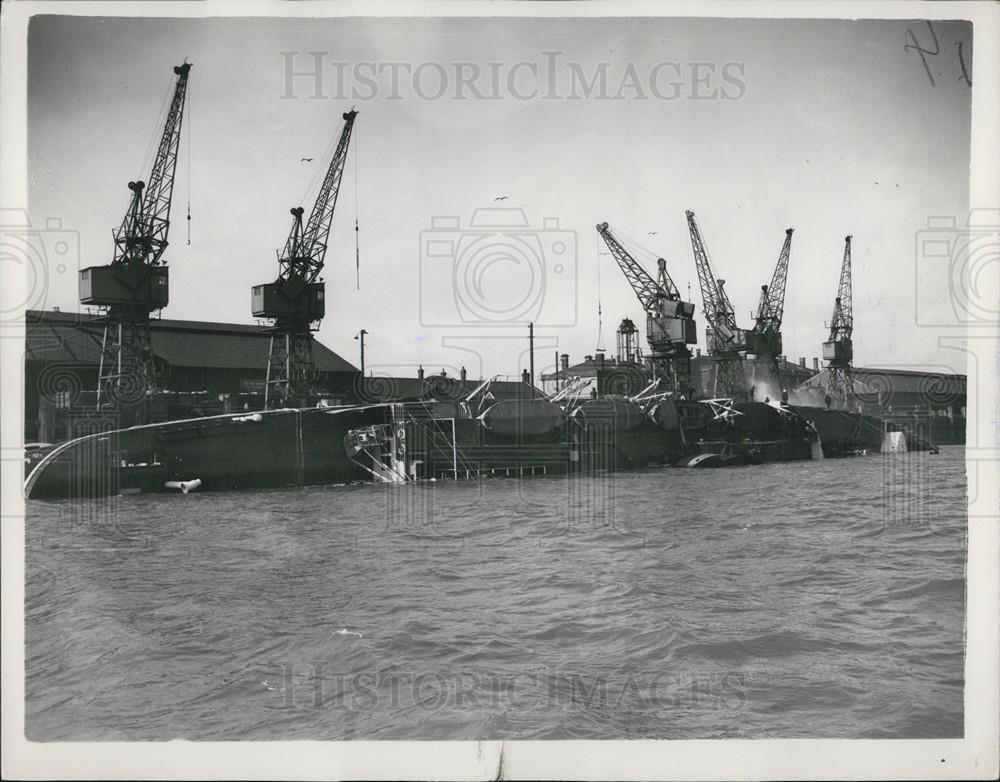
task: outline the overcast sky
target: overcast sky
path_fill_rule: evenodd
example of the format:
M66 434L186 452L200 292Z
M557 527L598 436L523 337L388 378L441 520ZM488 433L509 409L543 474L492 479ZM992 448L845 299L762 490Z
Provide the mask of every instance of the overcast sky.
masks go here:
M918 258L918 239L930 216L964 219L968 212L970 89L962 75L962 60L971 76L972 29L965 23L935 22L939 55L904 50L908 28L923 49L935 49L926 22L758 21L641 19L371 20L164 20L40 17L29 31L29 207L35 226L54 216L79 235L81 268L110 261L112 234L128 203L127 181L147 177L175 64L193 62L166 260L171 266L171 302L163 317L250 323L250 286L273 280L290 223L289 207L310 203L347 109L360 110L326 259L327 311L318 338L357 364L356 332L366 328L368 369L406 374L467 366L471 375L516 374L525 366L526 328L504 323L502 309L536 318L537 370L549 370L555 348L577 359L596 349L600 298L605 345L614 351L615 328L628 315L643 329L641 308L593 228L601 220L654 253L639 255L653 273L658 253L684 295L691 289L702 347L705 326L684 211L696 211L718 276L723 277L741 324L749 327L761 285L769 281L787 227L795 227L783 333L788 358L818 356L833 306L845 234L854 234L855 361L868 366L960 365L960 354L937 347L938 330L917 324L954 322L945 262ZM466 229L476 208L523 207L530 230L512 238L477 241ZM64 271L52 268L46 306L77 310L76 260ZM355 289L355 214L360 222L361 289ZM192 243L186 244L184 213L190 190ZM433 220L459 217L457 229Z

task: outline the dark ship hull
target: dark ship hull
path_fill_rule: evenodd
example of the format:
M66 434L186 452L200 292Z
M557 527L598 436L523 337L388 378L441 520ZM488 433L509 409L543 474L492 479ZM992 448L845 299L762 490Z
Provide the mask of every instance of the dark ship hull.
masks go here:
M927 434L926 428L916 431L911 427L903 426L869 415L838 409L829 409L812 406L790 406L796 413L811 424L818 433L825 457L839 457L865 453L872 454L880 452L886 431L905 431L908 451L937 451L936 447Z
M33 454L26 470L25 496L32 498L60 498L155 492L258 489L335 484L374 479L391 483L422 479L549 475L678 464L698 454L717 454L717 463L728 465L811 458L815 434L808 423L789 410L777 410L761 403L739 403L721 412L702 403L664 401L650 408L625 399L592 399L566 411L544 398L492 402L482 412L466 402L409 402L347 407L294 409L188 419L89 435Z
M779 461L807 460L819 456L816 446L817 434L809 422L787 407L760 402L737 402L717 411L705 403L676 402L679 424L684 432L685 446L684 465L693 456L712 454L719 456L719 460L701 460L691 466L734 466Z
M367 478L364 471L351 462L340 443L349 430L383 416L381 410L369 408L316 408L209 417L162 423L86 436L35 454L26 477L25 493L28 498L83 497L123 493L172 491L167 482L199 480L201 490L268 488L344 482Z

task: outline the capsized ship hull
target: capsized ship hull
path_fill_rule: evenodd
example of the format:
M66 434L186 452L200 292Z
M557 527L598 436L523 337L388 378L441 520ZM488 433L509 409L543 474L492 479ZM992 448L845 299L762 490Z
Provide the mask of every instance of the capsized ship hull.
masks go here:
M384 407L294 409L208 417L161 423L84 436L47 450L31 467L25 482L26 498L88 497L122 493L172 491L167 482L201 480L200 490L268 488L344 482L368 478L364 471L350 460L341 443L351 429L385 417Z
M650 409L623 398L588 400L567 412L545 398L493 402L480 410L467 403L387 403L364 406L292 409L206 417L161 423L90 435L34 454L26 476L25 495L30 498L58 498L175 491L192 486L202 491L336 484L373 479L399 483L414 479L544 475L624 469L673 464L700 453L714 453L751 462L811 458L812 428L791 410L776 411L761 403L741 403L721 412L701 403L666 400Z
M790 406L793 410L815 428L822 444L824 455L830 457L852 455L859 452L872 454L880 452L886 431L895 431L897 426L874 416L838 409L830 409L814 406ZM908 451L936 451L926 431L914 431L901 427L905 431Z
M812 425L788 407L752 401L716 404L702 402L679 401L663 403L674 407L656 411L661 420L679 428L683 435L683 455L675 464L688 465L693 456L715 454L722 458L714 461L699 460L696 465L715 466L730 466L777 461L809 460L818 455L816 448L818 437Z

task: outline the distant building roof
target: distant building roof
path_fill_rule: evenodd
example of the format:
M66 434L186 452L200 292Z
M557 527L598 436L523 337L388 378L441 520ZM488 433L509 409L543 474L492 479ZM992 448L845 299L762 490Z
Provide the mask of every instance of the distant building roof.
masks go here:
M619 366L617 358L606 355L602 362L599 356L587 355L583 361L549 373L542 374L540 378L541 382L569 379L576 377L584 378L591 377L596 377L599 370L615 368ZM637 366L623 364L621 366Z
M462 380L458 378L429 374L422 380L416 377L402 377L370 376L364 378L360 395L365 401L376 402L404 399L432 399L456 401L463 399L473 392L484 381ZM526 399L544 397L542 392L528 384L517 381L505 381L497 380L490 383L488 391L496 399Z
M269 334L256 325L160 319L151 319L150 326L153 353L168 364L179 367L204 367L259 370L266 367L269 354ZM28 310L26 314L26 360L78 365L99 365L103 324L99 318L85 314ZM314 339L314 358L316 369L322 372L358 373L356 367Z
M598 357L587 355L583 361L555 372L547 373L541 376L541 381L560 380L576 377L584 378L596 377L599 369L612 369L621 366L639 366L645 368L645 365L634 365L618 364L617 359L613 357L605 357L603 365ZM780 363L779 369L783 376L789 378L789 383L794 384L814 375L813 370L790 361L785 360ZM693 372L697 373L711 367L714 359L706 355L696 355L691 358Z

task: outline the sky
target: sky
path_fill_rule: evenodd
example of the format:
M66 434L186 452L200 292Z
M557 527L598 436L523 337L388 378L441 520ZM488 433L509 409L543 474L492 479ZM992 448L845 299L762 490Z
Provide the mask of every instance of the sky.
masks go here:
M970 115L972 27L961 22L778 20L668 19L117 19L35 17L29 31L29 210L33 226L58 217L80 258L53 265L41 306L78 311L76 269L110 262L112 235L128 204L127 181L147 177L177 63L192 62L166 260L172 269L168 318L251 323L250 287L274 280L293 205L310 207L348 108L359 111L326 259L326 315L317 338L357 365L357 331L366 329L366 369L380 375L467 369L470 376L517 375L527 366L527 319L536 323L536 372L550 371L556 350L576 361L598 347L600 305L604 346L613 354L619 320L628 316L643 330L643 310L594 229L606 220L653 274L660 255L685 299L690 288L702 349L706 330L684 210L697 213L717 277L723 277L741 326L750 327L762 284L769 282L787 227L795 227L785 305L784 344L789 360L820 355L836 293L845 234L852 233L856 365L964 369L960 353L938 346L939 324L956 323L946 260L925 254L926 239L956 234L928 219L964 221L968 213ZM360 290L355 279L355 217L359 225ZM191 245L186 244L185 210L191 200Z

